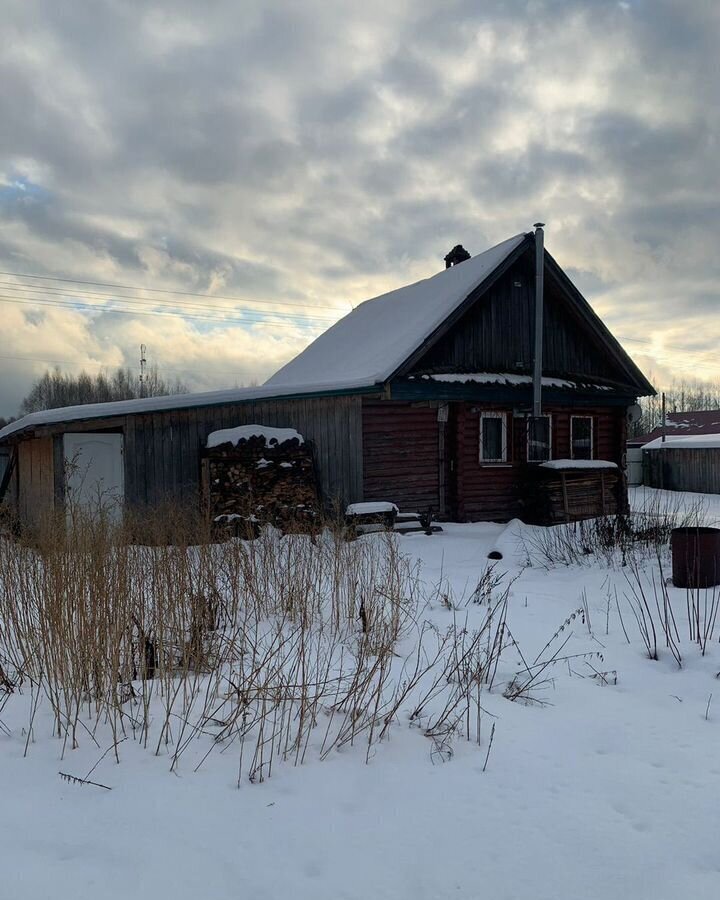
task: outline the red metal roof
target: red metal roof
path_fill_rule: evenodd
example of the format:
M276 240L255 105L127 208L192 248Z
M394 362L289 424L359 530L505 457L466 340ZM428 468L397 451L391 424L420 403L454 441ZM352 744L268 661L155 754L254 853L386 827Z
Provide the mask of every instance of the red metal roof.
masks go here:
M662 435L663 430L667 436L685 436L720 433L720 410L702 410L704 411L681 412L667 413L666 418L666 425L664 429L658 426L650 432L639 436L630 438L627 442L628 446L639 447Z

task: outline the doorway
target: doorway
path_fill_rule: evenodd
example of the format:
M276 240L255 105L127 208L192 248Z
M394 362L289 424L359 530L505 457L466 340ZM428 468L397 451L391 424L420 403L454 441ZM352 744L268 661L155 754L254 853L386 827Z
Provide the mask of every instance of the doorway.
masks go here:
M119 433L66 433L63 437L63 456L65 471L65 506L68 517L77 511L84 515L107 517L111 522L119 522L122 517L124 498L124 480L123 435Z

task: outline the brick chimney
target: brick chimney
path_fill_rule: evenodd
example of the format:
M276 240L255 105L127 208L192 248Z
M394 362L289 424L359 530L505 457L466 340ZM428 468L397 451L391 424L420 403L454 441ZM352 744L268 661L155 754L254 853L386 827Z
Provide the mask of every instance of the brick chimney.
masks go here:
M471 256L468 252L462 245L458 244L444 257L446 268L456 265L471 258Z

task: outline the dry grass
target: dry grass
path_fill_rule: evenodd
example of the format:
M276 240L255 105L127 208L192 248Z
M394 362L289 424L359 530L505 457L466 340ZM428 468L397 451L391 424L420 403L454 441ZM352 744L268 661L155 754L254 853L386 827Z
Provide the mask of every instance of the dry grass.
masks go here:
M598 561L609 567L624 567L633 562L656 559L660 555L667 553L672 530L677 527L695 527L704 521L705 507L701 497L688 508L683 496L665 492L650 500L641 510L636 510L627 515L606 516L545 528L530 529L522 538L527 565L552 568L562 565L596 565Z
M481 743L481 694L493 686L502 652L511 642L506 626L509 587L500 591L500 580L486 576L471 599L484 602L474 629L454 615L444 632L422 618L430 600L414 566L399 552L396 535L376 535L349 543L328 528L313 536L263 529L257 539L214 543L203 521L180 510L166 510L115 526L105 519L74 516L69 530L50 520L25 543L0 538L0 708L21 692L28 702L26 753L36 738L37 711L49 705L63 754L86 740L111 747L119 761L121 742L129 739L168 759L173 770L186 759L196 770L216 753L235 753L238 781L263 782L281 762L301 764L309 754L321 759L345 747L359 745L367 761L398 722L417 727L432 741L433 757L448 758L456 736Z

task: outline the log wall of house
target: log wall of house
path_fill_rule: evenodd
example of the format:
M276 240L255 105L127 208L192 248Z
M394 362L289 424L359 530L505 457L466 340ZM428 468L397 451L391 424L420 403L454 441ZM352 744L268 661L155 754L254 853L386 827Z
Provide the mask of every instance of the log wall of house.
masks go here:
M457 429L456 496L456 515L459 521L488 520L508 520L521 514L519 503L518 468L513 461L521 463L524 459L520 452L525 424L524 420L514 419L508 434L508 463L495 463L481 464L479 460L480 434L480 411L489 411L494 408L489 406L478 407L471 404L461 403L456 412ZM496 406L497 411L508 411Z
M513 416L508 438L508 463L481 463L479 459L480 425L480 412L492 410L511 413L507 407L461 403L456 410L457 426L457 518L461 521L488 520L506 520L516 516L522 518L523 469L527 462L527 419ZM621 407L596 407L584 408L548 407L544 411L552 416L552 459L566 459L571 457L570 432L570 416L591 416L593 420L593 458L611 461L622 467L626 429L625 409Z
M363 499L367 501L392 501L405 511L423 511L431 506L437 514L440 505L439 488L439 446L437 405L418 404L390 401L370 402L365 400L363 407Z

